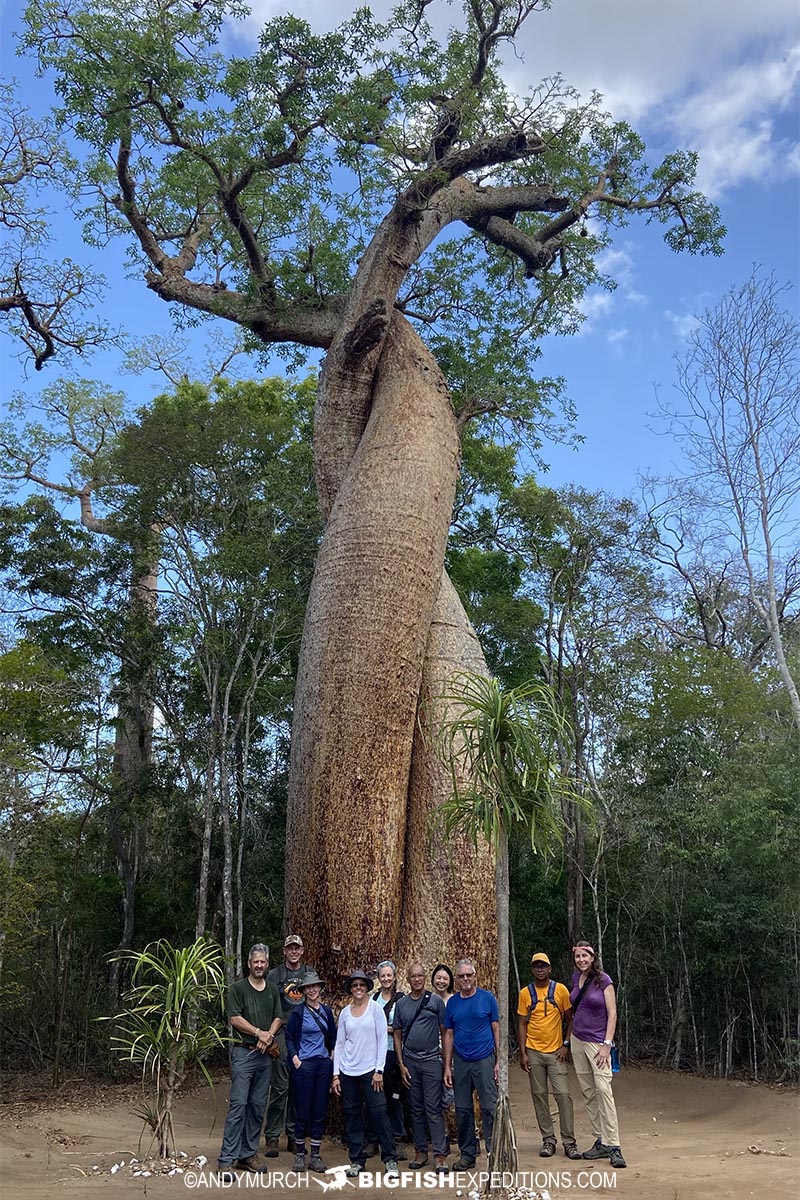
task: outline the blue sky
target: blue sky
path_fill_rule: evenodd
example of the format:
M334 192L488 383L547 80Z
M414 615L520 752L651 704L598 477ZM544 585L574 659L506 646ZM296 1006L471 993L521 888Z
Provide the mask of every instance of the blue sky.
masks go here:
M531 16L521 40L522 56L508 61L509 81L521 88L556 70L585 94L597 87L614 116L630 120L657 154L676 147L695 148L701 153L701 184L720 206L729 232L723 258L676 256L662 244L659 227L634 223L621 232L604 265L619 283L615 291L587 296L585 325L576 337L545 342L542 372L565 375L584 441L577 450L546 446L550 484L573 483L618 493L634 491L640 472L667 472L678 448L652 428L656 386L667 395L674 379L673 355L680 351L694 314L715 303L728 288L745 281L755 263L797 285L800 274L798 75L800 68L800 21L795 0L761 0L758 6L739 0L674 0L669 6L641 0L554 0L552 11ZM140 337L170 328L167 309L136 280L122 281L123 246L115 246L103 252L100 267L113 283L105 305L111 319ZM14 58L12 37L23 6L15 0L3 1L3 75L22 79L28 103L36 110L46 110L50 97L46 84L32 79L30 66ZM81 364L81 371L143 400L164 384L160 377L119 375L119 355L109 351ZM4 397L21 385L30 396L61 369L54 363L36 377L11 360L3 372ZM287 6L253 0L253 17L230 32L239 52L255 37L262 21ZM292 5L318 27L330 27L350 11L344 4L320 1ZM80 246L77 227L61 219L59 238L76 258L98 259ZM454 11L442 5L438 12L443 36ZM191 349L195 360L203 352L196 339ZM788 300L797 307L797 291Z

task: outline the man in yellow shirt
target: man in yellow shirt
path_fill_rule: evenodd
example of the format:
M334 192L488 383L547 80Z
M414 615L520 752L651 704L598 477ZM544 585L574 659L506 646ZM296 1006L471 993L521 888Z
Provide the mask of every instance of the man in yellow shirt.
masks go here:
M548 1099L548 1080L558 1108L560 1129L565 1155L571 1159L582 1158L575 1141L573 1101L570 1094L567 1064L572 1017L569 991L565 986L552 980L550 959L544 952L536 952L531 959L533 982L520 991L518 1005L518 1041L521 1067L528 1075L535 1113L543 1141L540 1157L549 1158L555 1154L557 1141Z

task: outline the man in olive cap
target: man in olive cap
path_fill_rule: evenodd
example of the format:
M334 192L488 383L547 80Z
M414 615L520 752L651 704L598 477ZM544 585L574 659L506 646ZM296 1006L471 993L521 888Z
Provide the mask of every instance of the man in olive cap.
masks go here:
M281 1054L273 1062L271 1086L264 1133L266 1158L278 1157L279 1149L279 1139L285 1127L287 1138L287 1149L291 1154L295 1154L294 1104L289 1088L289 1067L286 1048L285 1031L291 1014L303 1001L302 981L307 972L314 969L304 963L304 949L302 937L295 933L290 933L284 941L284 963L268 972L268 980L276 985L280 996L282 1012L282 1027L275 1042Z
M565 1155L572 1160L582 1157L575 1140L573 1104L569 1089L568 1069L569 1041L572 1023L572 1012L569 992L565 985L552 981L550 960L546 953L539 951L534 954L531 961L533 981L518 994L518 1042L521 1068L528 1074L535 1114L542 1138L540 1157L549 1158L555 1154L557 1142L548 1099L548 1080L558 1108L560 1129Z

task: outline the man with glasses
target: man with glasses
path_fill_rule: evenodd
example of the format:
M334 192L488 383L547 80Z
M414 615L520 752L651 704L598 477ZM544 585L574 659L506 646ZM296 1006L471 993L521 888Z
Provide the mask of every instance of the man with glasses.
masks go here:
M496 997L489 991L478 988L475 964L469 958L457 962L455 977L458 990L447 1004L445 1015L444 1056L444 1085L454 1089L459 1148L462 1155L455 1165L455 1170L465 1170L474 1166L478 1152L473 1109L473 1093L477 1094L481 1111L486 1152L490 1154L494 1114L497 1101L499 1035L499 1011Z

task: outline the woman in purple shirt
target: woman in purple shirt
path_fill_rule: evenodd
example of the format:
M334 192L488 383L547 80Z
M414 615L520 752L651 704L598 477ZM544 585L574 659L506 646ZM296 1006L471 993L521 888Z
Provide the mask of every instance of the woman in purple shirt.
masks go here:
M570 996L572 1006L573 1020L570 1046L574 1065L595 1138L593 1146L582 1155L586 1159L609 1158L611 1167L623 1169L627 1165L620 1149L617 1116L612 1089L612 1074L610 1055L617 1023L617 1010L614 986L610 976L605 973L590 943L580 940L573 949L575 968Z

